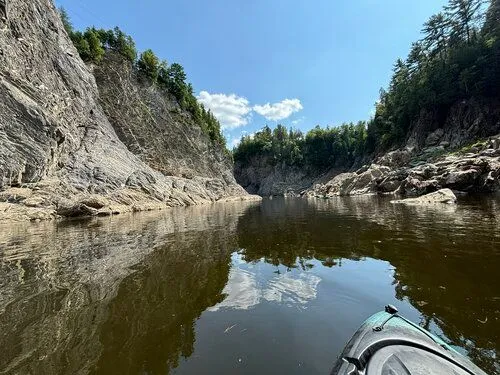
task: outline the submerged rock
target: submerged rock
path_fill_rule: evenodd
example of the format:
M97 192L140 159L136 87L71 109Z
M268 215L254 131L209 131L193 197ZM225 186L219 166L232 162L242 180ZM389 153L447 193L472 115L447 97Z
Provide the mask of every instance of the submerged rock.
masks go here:
M418 204L416 205L425 204L423 205L432 204L455 204L457 199L455 195L452 190L445 188L447 189L442 189L435 192L431 193L418 197L414 198L410 198L399 200L394 200L390 202L398 204L400 203L405 204Z

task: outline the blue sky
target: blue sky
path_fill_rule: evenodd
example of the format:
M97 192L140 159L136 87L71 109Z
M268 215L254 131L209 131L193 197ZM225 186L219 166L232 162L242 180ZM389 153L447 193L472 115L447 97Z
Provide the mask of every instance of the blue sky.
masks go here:
M160 58L183 65L200 101L213 110L223 125L230 146L245 133L251 133L267 124L271 126L282 123L305 131L316 125L337 125L343 122L365 120L370 117L380 88L387 86L395 58L406 56L412 42L420 38L421 25L433 14L439 11L447 1L441 0L216 0L167 1L163 0L124 0L120 1L84 0L56 0L58 6L65 6L76 28L83 28L90 25L107 28L117 25L135 39L139 50L151 48Z

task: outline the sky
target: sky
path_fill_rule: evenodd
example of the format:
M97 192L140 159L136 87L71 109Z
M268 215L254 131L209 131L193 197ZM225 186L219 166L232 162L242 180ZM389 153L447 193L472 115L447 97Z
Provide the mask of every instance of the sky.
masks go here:
M251 134L266 125L273 127L279 123L305 131L315 126L335 126L345 122L367 120L372 116L380 88L388 86L394 61L407 55L412 43L421 37L422 24L433 14L437 13L447 1L443 0L195 0L188 1L153 0L56 0L56 4L67 10L75 27L81 29L90 26L109 28L117 26L134 38L139 51L150 48L162 59L183 65L199 101L212 110L222 124L229 147L235 146L243 134Z

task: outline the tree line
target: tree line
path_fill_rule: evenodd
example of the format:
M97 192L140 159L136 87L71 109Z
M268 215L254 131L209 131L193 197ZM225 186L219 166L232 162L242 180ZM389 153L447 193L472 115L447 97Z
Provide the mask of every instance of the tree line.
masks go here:
M413 44L406 59L398 59L394 65L392 78L388 90L381 90L374 117L368 124L368 150L385 149L402 144L406 139L411 125L423 110L432 113L437 113L439 118L444 120L451 106L459 101L473 98L500 97L500 0L494 0L488 3L483 0L450 0L441 12L430 17L422 28L423 38Z
M438 114L437 118L445 119L452 105L460 101L475 98L500 97L500 0L485 1L481 0L450 0L441 12L432 16L423 26L422 39L414 43L406 59L397 59L389 87L380 91L380 98L376 104L374 117L368 121L323 129L316 127L305 135L298 131L280 125L274 130L266 127L252 136L244 136L234 151L235 161L248 162L257 155L267 156L270 162L283 162L293 165L305 164L319 167L350 166L358 157L400 146L407 140L412 123L416 121L423 110Z
M300 130L288 129L284 125L279 125L273 130L267 126L253 135L244 136L233 152L234 160L245 164L251 163L253 157L266 157L268 163L274 165L280 163L296 166L309 166L321 169L334 166L344 166L351 165L356 159L364 155L367 135L366 122L358 122L357 124L351 123L335 127L322 128L318 126L304 134Z
M166 60L161 61L150 48L138 55L134 40L117 27L111 30L99 29L88 27L84 32L75 30L67 13L63 7L59 10L64 27L83 61L89 63L100 64L107 50L115 51L129 61L142 79L146 79L175 97L181 108L190 112L194 120L215 144L225 147L225 139L221 131L221 127L219 122L210 110L206 110L196 99L192 85L186 81L187 78L183 67L179 63L168 64Z

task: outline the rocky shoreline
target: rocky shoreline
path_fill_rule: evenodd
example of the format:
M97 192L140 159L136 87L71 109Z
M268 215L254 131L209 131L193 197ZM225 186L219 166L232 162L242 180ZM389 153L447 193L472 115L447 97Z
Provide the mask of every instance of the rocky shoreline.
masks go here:
M335 196L372 194L390 194L405 197L416 197L436 191L447 188L459 193L488 193L500 190L500 136L495 136L481 142L452 151L446 150L445 145L423 149L418 151L408 148L391 152L375 160L372 164L366 165L354 172L341 173L324 183L316 183L309 189L302 191L299 195L304 196L324 198Z
M108 195L93 194L80 192L71 187L58 185L55 181L44 181L28 187L13 187L0 191L0 221L31 221L52 220L75 217L110 216L130 212L153 211L182 206L204 205L224 202L243 201L257 201L263 199L259 196L242 193L236 186L232 193L216 195L206 187L215 180L196 178L192 181L180 178L171 178L173 187L161 193L169 197L161 200L138 188L126 187L113 191ZM60 194L54 193L59 190Z
M236 182L232 173L232 162L223 145L213 142L194 117L171 96L153 84L141 81L131 70L131 65L108 51L105 59L99 67L83 62L68 35L52 1L35 0L31 1L11 0L7 10L1 19L0 50L0 220L41 220L80 216L112 215L125 212L162 209L170 207L205 204L230 200L255 200Z

